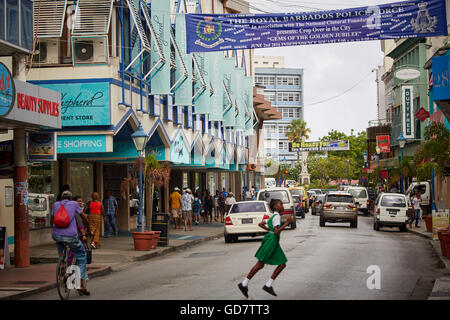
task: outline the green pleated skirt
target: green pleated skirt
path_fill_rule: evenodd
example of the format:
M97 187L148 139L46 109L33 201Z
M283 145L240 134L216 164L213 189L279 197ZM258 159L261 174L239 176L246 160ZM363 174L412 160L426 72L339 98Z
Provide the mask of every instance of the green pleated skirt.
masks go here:
M260 247L256 253L255 256L257 259L265 264L274 265L281 265L287 262L287 259L284 253L279 244L280 236L270 232L265 235L263 239Z

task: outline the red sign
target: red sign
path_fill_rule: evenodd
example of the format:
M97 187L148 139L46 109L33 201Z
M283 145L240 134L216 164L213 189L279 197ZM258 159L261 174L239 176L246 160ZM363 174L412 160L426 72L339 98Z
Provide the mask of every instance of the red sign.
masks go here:
M377 136L376 137L376 142L378 147L380 148L381 152L390 152L390 136L388 135L379 135Z
M421 121L422 122L430 116L429 112L427 111L422 107L415 113L415 117Z
M381 170L380 173L381 178L386 179L388 178L388 170Z

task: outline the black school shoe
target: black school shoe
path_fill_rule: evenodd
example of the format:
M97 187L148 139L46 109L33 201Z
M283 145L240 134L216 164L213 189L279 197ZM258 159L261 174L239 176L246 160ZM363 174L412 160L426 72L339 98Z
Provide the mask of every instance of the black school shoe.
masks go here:
M262 289L270 294L274 296L276 296L278 295L274 292L273 287L267 287L265 284Z
M241 282L240 284L239 282L238 287L245 297L248 298L248 287L243 286Z

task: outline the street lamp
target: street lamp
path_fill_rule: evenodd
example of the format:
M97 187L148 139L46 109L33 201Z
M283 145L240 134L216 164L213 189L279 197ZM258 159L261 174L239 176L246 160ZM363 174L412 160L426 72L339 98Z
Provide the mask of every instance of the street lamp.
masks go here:
M381 150L379 146L377 146L376 149L378 164L378 169L379 173L378 178L378 182L380 185L380 191L381 189L381 182L380 184L381 178L380 162L380 158Z
M351 160L347 159L347 173L348 183L349 187L351 185L349 171L349 165L350 161Z
M399 143L399 147L401 151L401 163L403 160L403 150L405 146L406 142L407 139L403 136L402 131L397 139L398 143ZM400 190L403 195L403 176L403 172L401 169L401 186Z
M141 124L139 124L137 131L132 134L131 136L136 148L139 153L139 160L141 159L143 153L148 140L148 136L143 129ZM142 175L142 165L141 161L139 161L139 194L140 199L139 206L138 227L138 231L141 232L142 230L142 218L143 204Z

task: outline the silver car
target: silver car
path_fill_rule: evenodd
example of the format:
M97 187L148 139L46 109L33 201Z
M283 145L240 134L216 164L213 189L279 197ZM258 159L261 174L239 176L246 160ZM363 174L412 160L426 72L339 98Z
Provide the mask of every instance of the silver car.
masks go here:
M357 208L352 194L344 192L331 192L326 195L322 208L320 215L320 226L324 227L326 222L350 222L350 228L357 228L358 218Z

